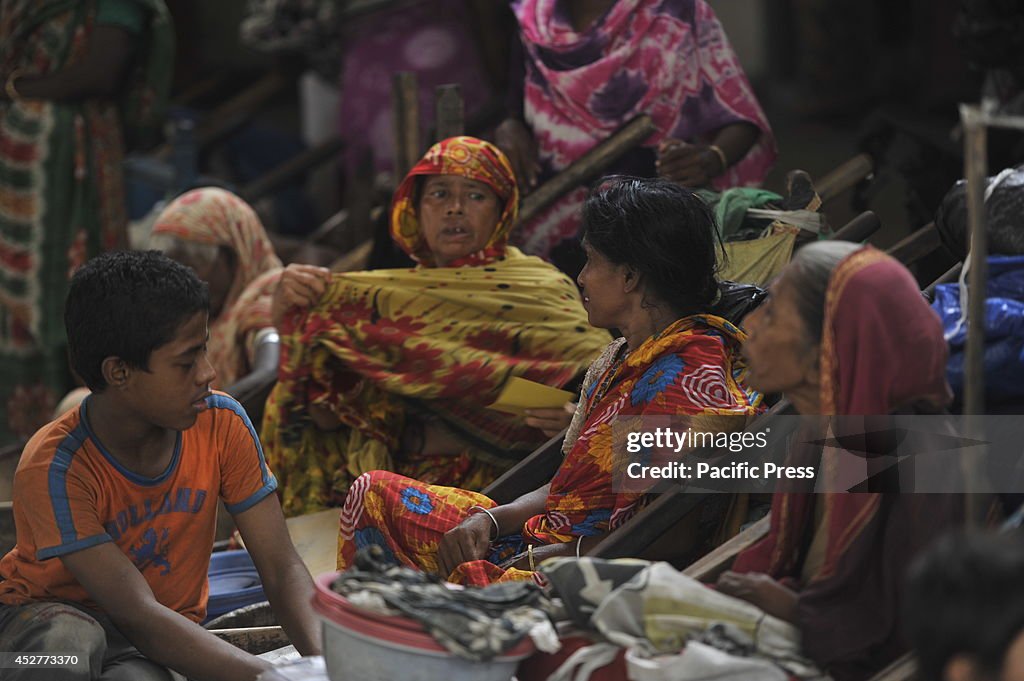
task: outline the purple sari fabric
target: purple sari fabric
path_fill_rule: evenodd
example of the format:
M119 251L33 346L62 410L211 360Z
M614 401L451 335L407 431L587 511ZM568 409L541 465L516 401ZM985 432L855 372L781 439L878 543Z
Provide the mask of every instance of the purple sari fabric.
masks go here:
M751 122L763 132L752 150L714 181L715 189L760 184L776 158L774 138L767 120L717 18L704 0L617 0L605 15L583 33L576 33L569 20L562 0L517 0L512 4L519 22L526 61L523 114L538 143L541 164L547 175L560 171L641 112L649 114L659 129L643 146L653 149L665 138L708 143L719 128L737 122ZM525 251L545 257L562 240L575 236L580 225L579 211L586 192L580 188L519 229L516 238Z
M431 0L379 12L344 26L342 39L348 46L344 54L341 82L340 133L346 143L345 168L350 177L356 173L368 152L372 152L373 169L379 173L393 170L394 139L391 109L392 75L402 71L415 72L418 81L421 136L426 146L428 130L434 125L434 92L437 85L456 83L460 85L468 119L484 107L492 92L469 25L463 0Z

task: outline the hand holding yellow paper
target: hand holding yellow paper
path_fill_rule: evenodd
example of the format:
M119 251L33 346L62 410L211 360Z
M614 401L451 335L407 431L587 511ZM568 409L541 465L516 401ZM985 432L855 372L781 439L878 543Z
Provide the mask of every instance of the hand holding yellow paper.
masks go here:
M555 388L518 377L512 377L506 383L496 400L488 407L501 411L518 415L524 415L527 409L559 408L569 401L575 398L575 394L568 391Z

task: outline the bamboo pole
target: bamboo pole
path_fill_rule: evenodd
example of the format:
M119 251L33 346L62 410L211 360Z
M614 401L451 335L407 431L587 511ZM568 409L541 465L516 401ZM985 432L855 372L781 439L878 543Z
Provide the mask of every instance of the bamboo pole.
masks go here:
M873 159L867 154L858 154L825 175L814 183L815 188L823 204L847 190L868 176L873 172Z
M987 167L987 128L978 111L972 107L962 107L961 114L966 134L965 141L965 168L967 208L970 243L968 283L969 297L965 359L965 379L964 400L965 414L974 416L983 414L985 409L983 364L984 342L984 320L987 274L987 246L984 198Z
M519 215L521 222L527 222L539 213L571 190L597 176L622 155L647 140L658 129L646 113L633 119L610 137L596 146L574 162L567 168L530 194L522 202Z
M965 351L964 408L968 437L984 442L984 367L983 362L985 338L984 325L987 279L987 250L985 206L985 176L987 169L987 127L979 107L961 106L960 113L965 133L964 175L967 181L967 216L970 242L968 284L967 334ZM967 493L965 497L965 514L968 527L979 527L983 519L986 496L983 487L982 461L987 447L981 445L982 449L974 448L965 453L962 462Z
M465 130L465 122L464 103L461 93L460 85L456 84L439 85L435 91L435 101L436 141L441 141L456 136L463 135Z
M1024 130L1024 116L998 115L987 101L979 105L960 105L961 124L965 132L965 177L967 181L967 208L970 245L968 282L969 298L967 317L968 326L965 353L965 368L964 413L967 419L967 436L973 439L985 441L984 424L984 384L983 365L984 343L984 318L987 290L987 236L985 228L985 175L987 171L987 127L994 127ZM982 473L980 452L970 451L965 453L962 463L966 484L966 510L968 523L977 526L984 516L990 495Z
M326 141L308 149L279 165L242 188L240 194L251 203L278 190L283 186L293 181L308 171L327 161L333 160L345 145L339 136L333 136Z
M196 136L199 149L207 147L225 137L242 125L256 113L285 92L291 87L291 80L279 71L273 71L232 97L202 117L202 123L197 127ZM161 160L169 159L173 150L169 144L164 144L152 153Z
M394 186L398 186L406 174L418 160L421 154L419 127L418 85L415 73L409 72L395 73L392 82L392 104L395 146L394 171Z

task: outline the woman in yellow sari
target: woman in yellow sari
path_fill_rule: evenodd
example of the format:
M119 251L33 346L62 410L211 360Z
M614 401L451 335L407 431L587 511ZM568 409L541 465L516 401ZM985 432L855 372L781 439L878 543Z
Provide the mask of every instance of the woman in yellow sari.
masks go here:
M516 376L555 387L573 387L608 342L608 333L590 326L575 284L552 266L506 245L518 209L518 189L507 158L492 144L470 137L455 137L436 144L407 175L393 199L391 231L397 243L419 263L417 268L336 274L307 266L289 266L275 295L274 309L283 333L280 378L268 402L262 433L268 460L279 476L287 515L295 515L341 504L352 480L370 470L391 470L424 481L479 490L546 439L543 433L511 415L487 409L510 377Z

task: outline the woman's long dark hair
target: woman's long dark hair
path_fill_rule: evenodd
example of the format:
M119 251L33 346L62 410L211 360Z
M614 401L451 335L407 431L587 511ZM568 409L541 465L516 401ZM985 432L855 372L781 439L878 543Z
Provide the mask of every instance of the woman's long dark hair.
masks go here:
M615 264L625 265L640 275L648 296L670 306L680 316L706 311L716 298L718 291L716 274L723 250L714 217L709 207L692 192L666 180L618 176L605 178L590 195L583 208L583 240Z

